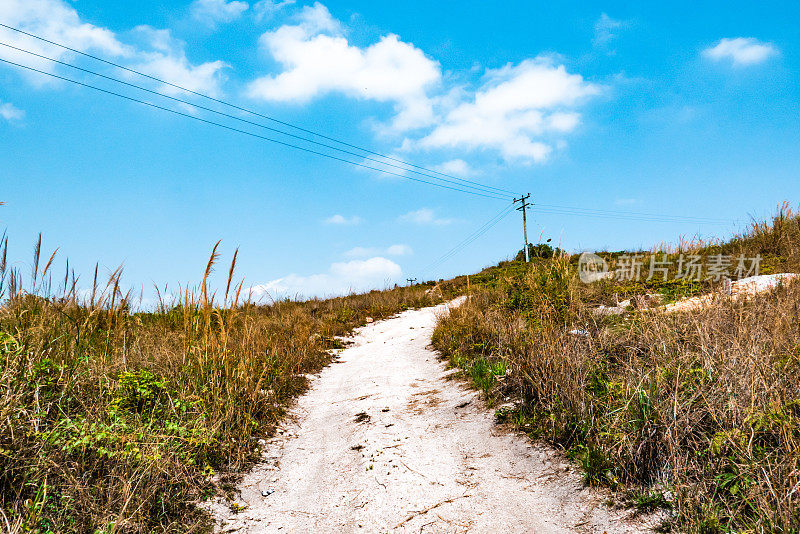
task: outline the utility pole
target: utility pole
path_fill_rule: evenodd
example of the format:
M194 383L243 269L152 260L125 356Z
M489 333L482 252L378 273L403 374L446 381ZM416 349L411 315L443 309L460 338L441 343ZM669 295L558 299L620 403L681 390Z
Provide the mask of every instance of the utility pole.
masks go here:
M520 202L521 206L517 208L516 207L517 211L522 211L523 219L524 247L525 261L529 263L529 251L527 235L526 208L532 204L526 202L529 197L530 199L530 192L528 195L522 196L518 199L514 198L513 203Z
M408 278L406 279L409 284L409 286L413 286L414 282L418 279L415 278L411 279L412 278Z

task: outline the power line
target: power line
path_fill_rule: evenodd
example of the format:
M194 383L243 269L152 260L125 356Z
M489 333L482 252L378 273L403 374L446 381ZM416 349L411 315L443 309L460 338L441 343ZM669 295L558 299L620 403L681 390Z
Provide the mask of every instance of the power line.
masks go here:
M426 273L444 263L457 254L464 248L479 238L513 211L514 203L512 203L476 230L461 242L423 269L422 274ZM606 213L585 213L581 211L572 211L565 209L558 210L538 208L536 204L528 206L528 209L544 213L549 213L567 215L572 215L629 220L637 220L656 222L681 222L679 221L649 217L638 217L634 216L628 217L620 215L613 215L614 212ZM573 208L576 210L583 210L583 208Z
M636 212L616 210L609 210L590 208L584 208L572 206L545 204L537 203L536 206L548 208L559 209L573 210L593 213L619 215L632 216L654 217L662 219L672 219L686 221L724 223L730 223L731 221L727 219L690 216L666 215L643 212Z
M299 150L371 170L442 188L497 200L507 200L507 198L458 188L428 181L387 170L356 162L325 153L272 138L192 115L128 96L62 76L0 58L2 62L58 79L147 106L201 122L207 124L220 127L225 129Z
M475 189L489 194L477 193L413 178L397 173L354 162L234 128L119 94L23 65L3 60L7 63L87 87L159 109L280 144L372 170L456 191L505 200L505 193L515 195L513 191L483 184L430 169L313 131L199 92L85 52L6 24L0 23L2 27L83 56L194 95L320 138L417 169L424 170L426 174L371 158L245 119L196 104L64 62L4 43L0 43L5 46L100 77L107 79L194 107L291 137L387 166L456 185L464 188ZM655 222L696 222L704 224L728 224L733 221L701 217L690 217L607 210L558 205L538 204L533 210L545 213ZM444 176L463 183L456 183L430 175ZM498 194L488 190L503 192Z
M696 220L689 218L683 218L676 216L664 216L654 215L650 216L628 215L623 212L617 212L599 213L587 211L583 208L562 208L558 209L538 207L535 203L530 209L535 212L541 213L599 218L624 220L650 222L675 223L682 223L680 222L714 225L728 225L735 221L725 221L721 219L717 222Z
M448 183L464 188L469 188L497 196L498 194L484 188L457 182L390 163L383 162L377 159L301 136L293 134L233 115L200 105L128 82L87 69L24 49L0 41L0 45L58 64L130 87L161 97L248 124L252 125L299 140L357 157L383 165Z
M421 272L424 274L444 263L459 252L484 234L506 216L513 211L514 203L512 202L493 217L486 222L469 235L463 240L437 259L424 268Z
M184 87L105 59L25 31L15 27L0 23L0 27L5 28L75 53L143 77L229 107L282 125L309 134L370 154L392 161L431 173L496 191L516 195L513 191L486 185L438 171L430 169L353 144L275 118L237 105ZM287 135L292 134L281 132Z
M507 208L502 212L486 223L467 238L445 254L428 267L427 267L425 271L432 269L441 265L456 255L473 242L482 236L509 214L513 211L513 206Z

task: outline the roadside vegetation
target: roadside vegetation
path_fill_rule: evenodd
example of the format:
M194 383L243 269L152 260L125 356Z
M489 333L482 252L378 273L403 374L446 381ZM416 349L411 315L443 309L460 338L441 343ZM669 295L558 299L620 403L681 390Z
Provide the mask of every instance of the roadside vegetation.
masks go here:
M41 239L35 249L30 276L6 267L7 240L0 244L0 530L11 532L194 532L210 530L209 518L194 505L216 493L232 490L236 475L259 458L258 439L270 436L288 403L306 388L306 374L315 372L330 361L330 349L341 346L337 338L364 322L368 316L378 319L409 308L433 304L423 285L325 300L284 301L258 306L242 293L242 283L234 283L235 257L229 268L226 292L216 299L207 286L207 279L218 258L215 248L200 285L150 311L134 311L132 294L121 291L121 269L100 281L96 270L90 292L79 294L73 272L56 279L52 257L41 255Z
M440 321L433 342L452 365L459 368L498 410L498 416L532 436L559 446L583 469L586 483L613 488L638 510L670 509L664 528L692 532L797 532L800 526L800 281L789 282L767 293L735 299L721 297L711 306L676 313L630 307L620 315L597 315L596 306L639 295L657 294L661 303L710 291L720 282L655 279L637 282L606 279L586 285L579 280L575 257L555 253L550 257L534 257L531 263L506 262L469 277L471 298ZM651 252L679 254L764 256L761 272L800 272L800 218L783 205L771 222L753 224L750 230L726 242L684 243L677 247L656 247ZM451 290L467 286L465 277L441 284Z
M121 269L100 280L96 271L82 292L72 272L55 276L55 253L47 256L37 242L29 274L6 266L6 239L0 240L0 529L14 533L209 532L210 519L196 504L214 495L233 491L235 478L259 458L259 440L270 436L289 403L306 389L306 377L328 363L342 336L365 322L469 292L470 299L438 324L433 343L498 409L498 416L531 435L559 446L583 468L587 483L614 488L639 510L670 509L668 528L693 532L800 531L800 282L789 283L762 295L737 299L720 298L716 305L678 313L630 307L618 316L592 313L599 306L656 293L662 303L712 291L720 281L660 280L579 282L576 259L545 243L531 248L532 263L505 262L476 274L443 282L337 298L255 304L235 279L236 255L227 269L226 291L214 294L207 281L219 258L215 247L199 285L159 301L151 310L136 310L134 295L121 289ZM775 218L727 241L653 247L673 259L680 253L762 255L761 273L800 272L800 219L784 206ZM604 255L618 260L622 251Z

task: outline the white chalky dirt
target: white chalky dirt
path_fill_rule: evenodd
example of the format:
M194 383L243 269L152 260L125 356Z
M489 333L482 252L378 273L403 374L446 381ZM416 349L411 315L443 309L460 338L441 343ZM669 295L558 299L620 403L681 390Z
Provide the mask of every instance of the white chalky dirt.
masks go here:
M781 284L790 282L799 276L794 273L778 273L780 274L762 275L758 275L740 279L731 283L731 293L730 298L736 299L742 296L751 296L771 290L777 287ZM663 309L668 312L677 311L688 311L707 307L727 296L718 293L714 294L713 293L685 299L666 305Z
M265 446L264 461L243 479L237 503L245 509L235 514L225 502L212 505L222 532L291 533L461 532L486 533L638 532L646 530L643 523L626 519L628 512L610 509L604 504L608 497L583 486L580 475L561 460L559 454L495 424L493 413L485 408L475 392L446 377L449 373L429 345L437 314L446 312L446 305L410 311L356 330L352 345L341 352L336 360L313 379L310 391L298 400L280 434ZM370 419L357 423L359 413L366 413Z

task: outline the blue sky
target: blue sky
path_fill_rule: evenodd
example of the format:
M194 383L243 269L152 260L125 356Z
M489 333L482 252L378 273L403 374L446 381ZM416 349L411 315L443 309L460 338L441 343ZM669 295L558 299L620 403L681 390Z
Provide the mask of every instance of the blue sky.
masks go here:
M800 9L795 2L505 2L407 2L197 1L0 0L0 21L205 94L426 167L496 187L530 194L537 204L737 221L727 224L586 217L545 208L529 217L529 236L551 238L570 250L634 247L696 235L728 236L751 217L766 217L781 200L798 205L800 156L800 35L795 31ZM60 246L57 266L68 257L85 286L96 260L107 271L124 262L126 284L135 287L198 281L212 245L220 238L224 262L240 247L238 271L260 295L328 294L380 286L410 277L430 279L473 271L514 254L522 242L520 216L514 211L459 254L429 270L429 265L504 208L507 203L424 185L307 154L0 64L0 201L0 223L10 235L9 256L25 272L37 234L43 232L45 254ZM197 103L196 97L0 28L0 41ZM0 46L0 57L124 93L202 118L214 116Z

